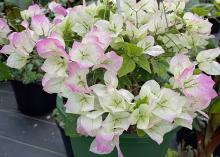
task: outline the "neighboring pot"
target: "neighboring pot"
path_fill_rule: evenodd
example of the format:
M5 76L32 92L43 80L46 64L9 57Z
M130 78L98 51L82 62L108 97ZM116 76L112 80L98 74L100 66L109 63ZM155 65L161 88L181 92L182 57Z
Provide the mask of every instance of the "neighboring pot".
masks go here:
M58 127L60 131L61 135L65 148L67 156L68 157L74 157L74 154L71 146L71 142L70 137L66 136L65 133L64 129L59 126L59 124L57 124Z
M49 94L43 91L42 86L43 85L31 83L26 85L21 82L17 81L11 81L13 89L14 89L15 96L17 101L18 109L24 114L32 116L41 116L52 112L52 111L56 106L56 95L54 94Z
M173 140L175 139L176 131L175 131L168 133L164 138L164 142L160 145L159 145L148 137L138 137L137 135L129 134L125 134L121 135L120 140L120 146L122 151L124 155L124 157L136 157L134 156L143 157L147 157L145 156L154 157L165 157L167 152L168 148L171 148L173 144ZM81 136L77 137L72 137L70 138L72 146L72 149L74 149L74 157L116 157L117 153L116 149L110 154L105 155L101 155L95 154L89 151L90 146L93 139L94 138L92 138Z
M213 25L211 29L211 34L217 34L219 31L220 30L220 24L219 21L220 21L220 17L217 17L216 19L215 18L211 18L209 19L209 22L211 22ZM217 20L216 20L217 19Z

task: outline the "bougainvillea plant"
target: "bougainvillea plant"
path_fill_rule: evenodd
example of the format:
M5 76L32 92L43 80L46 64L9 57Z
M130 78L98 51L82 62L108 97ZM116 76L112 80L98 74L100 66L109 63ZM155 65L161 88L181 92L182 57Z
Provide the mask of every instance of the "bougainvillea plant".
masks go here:
M210 75L220 75L220 66L215 60L220 54L220 48L211 47L210 40L214 38L210 33L212 25L205 19L189 12L184 12L186 1L180 0L165 0L161 2L154 0L142 0L137 3L135 0L121 0L116 3L107 1L81 5L66 9L54 2L49 4L50 9L55 13L51 18L43 15L37 5L32 5L32 9L21 12L26 19L23 23L26 29L20 33L14 33L8 37L12 44L3 47L4 53L9 53L8 64L17 67L23 66L30 57L30 53L36 45L37 54L45 60L41 68L45 73L42 83L45 91L49 93L55 93L67 99L65 106L66 113L78 116L76 129L79 134L94 137L89 151L100 154L107 154L113 151L115 146L118 150L118 157L123 156L119 146L119 136L127 132L141 135L146 134L159 144L163 142L163 136L178 126L192 128L192 123L197 114L207 116L203 111L217 95L213 88L214 82Z

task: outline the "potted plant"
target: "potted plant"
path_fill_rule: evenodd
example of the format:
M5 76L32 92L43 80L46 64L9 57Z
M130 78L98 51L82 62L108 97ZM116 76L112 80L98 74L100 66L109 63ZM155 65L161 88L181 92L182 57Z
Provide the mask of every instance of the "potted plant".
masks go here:
M191 129L193 120L198 114L207 115L203 110L207 108L212 100L218 95L213 88L215 84L210 75L220 75L220 66L215 60L220 53L220 48L209 49L212 37L210 33L212 24L202 17L189 12L184 12L186 2L181 0L171 1L142 0L138 2L126 0L121 0L116 3L107 1L88 4L81 5L66 9L54 2L48 5L55 14L53 18L45 16L40 18L36 23L32 22L38 26L34 33L42 32L45 28L50 30L47 36L41 36L36 42L37 54L45 60L41 68L45 73L42 82L44 90L49 93L56 93L60 97L57 110L60 118L64 125L64 130L70 138L75 157L93 157L101 155L108 156L130 157L137 154L141 157L147 154L151 156L163 157L170 146L172 134L178 126L183 126ZM45 26L45 21L53 23L53 27Z
M38 21L40 17L44 17L46 13L47 14L52 14L52 12L39 7L36 3L25 10L20 12L18 8L14 7L6 8L5 13L6 11L5 19L1 18L0 21L1 35L0 44L3 45L0 51L3 58L3 63L5 60L7 66L10 67L10 78L7 77L7 80L11 80L12 86L15 92L18 108L22 113L33 116L40 116L51 112L55 108L56 100L56 95L51 95L47 93L42 90L41 80L44 74L40 67L43 65L43 59L38 56L36 52L36 41L43 37L47 36L49 32L49 28L45 28L47 26L52 28L52 23L49 23L47 20L43 21L45 26L43 30L39 31L39 25L35 23ZM29 27L29 21L32 24ZM5 73L2 70L1 73Z
M44 85L46 90L58 93L68 99L65 106L67 112L80 115L77 120L77 131L82 134L96 137L91 146L91 151L102 154L113 151L112 145L118 147L118 143L114 141L117 136L115 121L123 123L124 119L128 124L132 124L132 115L137 113L137 123L139 119L138 113L142 113L141 108L145 109L150 106L149 98L153 100L152 96L146 96L148 100L142 100L141 94L135 100L130 92L126 90L116 91L117 80L115 75L119 74L119 86L123 86L138 95L138 88L142 91L146 88L145 94L149 92L153 95L161 91L151 92L159 85L153 81L148 82L144 84L144 81L152 78L141 78L143 72L145 77L152 77L165 86L165 89L179 89L181 94L181 98L186 98L187 103L183 105L190 105L191 108L186 111L182 110L181 113L184 112L184 116L172 119L169 124L179 123L190 128L195 112L200 112L209 105L210 100L216 96L216 92L212 89L213 83L210 77L201 73L200 69L211 75L219 75L219 70L213 67L214 60L208 63L206 53L219 54L219 49L206 50L208 42L211 24L203 19L191 13L184 13L180 11L183 8L173 7L179 11L172 11L181 18L176 22L174 27L166 11L168 3L159 4L164 15L164 25L159 26L154 19L153 24L150 21L140 21L138 14L140 12L144 14L146 12L141 12L143 8L137 11L131 6L141 6L141 1L137 4L134 2L130 4L126 1L119 10L120 14L114 14L114 10L108 6L104 11L104 14L99 12L91 26L87 22L93 21L91 16L88 15L89 18L78 20L79 16L74 16L89 12L90 7L80 7L80 11L75 8L69 14L68 19L72 15L76 22L73 27L78 36L73 39L75 39L72 50L70 50L69 57L62 51L55 57L61 57L66 64L63 64L63 70L59 69L65 74L57 74L55 78L50 75L45 75ZM154 43L144 50L140 42L146 35L141 36L139 31L144 22L147 22L147 32L153 33L153 37L157 37L156 48ZM93 52L89 52L92 48L84 47L83 44L90 44L95 45L102 50L118 50L113 60L108 56L112 53L104 53L104 59L98 57L94 59L90 54L97 55L98 50L94 48ZM123 111L117 111L117 107L110 107L114 104L122 106L123 102L128 102L132 108L131 115L126 116ZM41 51L49 40L45 39L38 42L39 49L38 54L46 58L46 62L50 60L50 56L44 56L50 50L45 51ZM138 133L146 133L155 140L161 140L157 137L155 137L146 130L140 129L139 123L133 130L129 127L130 130ZM116 19L117 22L122 21L121 25L117 28L113 17L122 14L122 19ZM75 154L79 156L89 152L82 149L76 149ZM203 77L207 82L201 84L194 79ZM166 71L167 60L169 60L171 74L167 73L169 66ZM183 35L190 37L185 41L190 43L183 43ZM77 147L76 143L77 139L75 137L72 142L73 146ZM103 70L97 70L97 66L108 70L104 73ZM97 124L97 128L88 128L92 124ZM151 17L155 14L153 7L149 6L152 10ZM157 49L152 55L151 46ZM103 134L110 137L110 141L104 138ZM164 56L164 52L172 52L168 56ZM202 89L207 89L205 93L198 93ZM188 56L179 52L188 51ZM193 64L190 60L197 60L197 64ZM138 86L141 81L144 85L142 88ZM203 94L208 94L207 100L205 100ZM123 56L123 65L120 60L120 56ZM144 123L144 128L148 124L147 119ZM149 38L142 43L146 44L148 40L152 42ZM159 22L163 21L163 16L159 18ZM197 93L187 89L196 89ZM152 89L149 84L156 84ZM141 33L146 33L142 27ZM119 126L122 131L127 130ZM96 104L92 103L93 97ZM110 37L112 42L107 41ZM158 59L156 64L154 58ZM134 82L138 84L133 84L128 82ZM146 102L149 105L143 106ZM207 25L207 29L202 27ZM117 63L122 66L117 67ZM182 99L179 103L184 103ZM120 156L122 154L118 148ZM154 72L153 76L149 73ZM121 101L117 102L114 98ZM160 114L169 112L164 111ZM79 137L80 141L84 138ZM127 10L121 12L121 9ZM70 123L65 125L69 127ZM113 127L108 129L109 125ZM105 82L106 86L101 83ZM83 103L79 100L86 101ZM125 15L125 23L123 20ZM213 68L209 69L210 65ZM169 83L169 78L172 78ZM159 99L159 96L154 99ZM65 48L63 43L63 50ZM159 117L162 116L155 114ZM130 14L126 16L126 13Z

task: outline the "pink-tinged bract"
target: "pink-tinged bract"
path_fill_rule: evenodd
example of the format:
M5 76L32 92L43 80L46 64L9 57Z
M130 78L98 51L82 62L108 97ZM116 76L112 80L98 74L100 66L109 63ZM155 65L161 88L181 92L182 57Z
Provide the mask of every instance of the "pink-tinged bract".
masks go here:
M63 44L58 40L53 38L45 38L47 39L43 39L37 42L37 51L40 57L45 58L45 59L50 57L53 56L61 56L65 58L65 59L69 59L69 57L65 50L65 48Z
M81 66L87 68L94 66L98 61L102 56L103 58L104 53L103 49L99 47L99 45L93 43L89 43L85 44L85 43L74 42L71 50L69 54L72 61L76 62Z
M31 17L35 16L33 15L38 15L42 14L42 10L41 9L39 6L40 5L35 4L31 5L28 9L28 11Z
M211 77L204 74L194 75L193 74L193 68L187 68L189 69L185 69L183 73L181 75L178 81L180 81L179 82L184 94L192 101L193 100L197 106L194 107L200 110L204 109L208 106L212 99L216 97L217 95L216 91L213 88L214 84L215 84Z
M50 29L51 26L50 23L49 19L44 15L36 15L32 17L31 26L34 32L39 35L41 36L43 36L41 35L48 36Z
M108 71L114 74L118 74L117 73L120 69L122 65L123 61L123 58L115 53L116 52L112 51L107 53L104 56L98 60L98 65L97 63L94 67L94 69L99 68L101 67L106 69Z
M186 68L192 68L195 66L190 62L189 57L184 54L181 53L176 55L171 59L170 64L170 69L169 69L172 74L173 74L176 79L179 77L180 77L180 76Z
M67 15L67 13L66 9L61 6L57 6L53 8L54 13L65 16Z
M55 13L56 14L64 16L68 15L67 14L67 12L65 8L63 7L62 6L62 5L53 1L54 2L49 3L49 5L48 5L51 11Z
M104 50L106 50L110 44L112 40L112 39L109 33L99 30L95 27L90 31L90 32L86 34L82 41L82 43L92 43L97 44Z
M15 52L15 48L11 45L5 45L5 47L4 45L0 51L0 53L5 54L10 54L14 52Z
M87 79L86 77L89 72L89 69L85 68L83 68L78 64L74 62L70 63L69 62L68 68L69 72L68 70L69 76L66 81L66 85L74 92L83 93L90 93L90 90L87 84Z
M31 31L30 30L26 30L21 32L16 32L14 33L9 37L10 43L16 50L16 54L17 53L21 55L26 55L26 56L33 51L34 48L36 43L35 44L34 37L31 35L33 35Z
M6 37L7 34L11 32L11 31L8 25L6 20L2 18L0 18L0 34L1 34L4 36L2 37Z

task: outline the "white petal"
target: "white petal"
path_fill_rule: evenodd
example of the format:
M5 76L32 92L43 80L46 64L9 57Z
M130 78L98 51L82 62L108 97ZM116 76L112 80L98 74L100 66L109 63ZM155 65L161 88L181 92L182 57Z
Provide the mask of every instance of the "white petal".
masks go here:
M137 110L134 110L130 116L129 120L131 124L131 125L135 125L137 123L139 116L139 109L135 109Z
M142 86L139 94L140 98L149 97L153 96L159 93L160 89L160 85L154 80L149 80L151 81L148 81Z
M91 87L89 88L92 89L93 92L98 96L106 96L108 93L107 87L105 85L101 84L96 84Z
M114 113L118 112L122 112L127 110L128 106L126 105L128 105L120 94L116 91L111 91L111 94L110 91L106 97L106 95L104 96L100 96L99 99L100 104L105 111Z
M94 110L94 96L89 95L85 94L83 94L73 93L69 98L65 106L66 108L66 112L70 113L79 114L83 112L86 112Z
M160 98L159 96L157 106L153 111L154 115L155 115L169 122L173 122L173 121L177 115L179 115L182 111L182 107L186 102L186 98L181 96L179 96L179 94L169 89L163 88L160 93Z
M88 31L82 24L76 23L72 29L72 31L76 32L79 36L84 36Z
M90 136L94 136L94 135L98 128L99 129L101 127L102 121L102 117L100 116L95 119L91 119L85 116L80 116L78 119L79 123L77 124L81 124L80 125Z
M45 84L43 89L48 93L59 93L63 92L64 86L65 88L64 82L65 78L63 77L53 77L55 78L50 78L50 80L48 80Z
M62 77L67 76L66 69L67 69L67 65L66 60L61 58L62 57L51 57L47 59L46 59L44 63L41 68L41 69L47 73Z
M15 52L15 48L11 45L5 45L5 47L4 45L0 51L0 53L7 54L13 54L11 53Z
M198 65L200 70L201 70L210 75L220 75L220 64L218 62L214 61L209 61L211 62L203 62Z
M161 46L158 45L156 46L154 46L148 49L145 53L146 54L156 57L154 56L158 56L166 52L164 50Z
M143 49L147 49L151 47L153 47L153 46L155 42L155 41L153 36L146 36L145 38L137 43L137 46L143 48Z
M140 117L138 121L137 122L137 127L138 129L142 129L143 130L148 128L149 120L150 120L148 116L144 117L140 119Z
M163 137L165 134L166 133L172 130L173 127L171 123L163 122L163 121L159 123L153 127L149 129L145 130L144 130L150 137L151 138L159 144L161 144L163 141Z
M130 125L129 120L129 113L127 112L117 112L119 113L110 114L107 116L103 123L103 127L107 129L108 130L118 129L122 129L127 130Z
M104 75L104 79L105 83L108 87L117 88L118 84L118 79L116 75L111 73L111 72L106 71Z
M118 92L124 97L125 100L126 98L127 102L131 103L132 101L133 99L134 101L134 95L130 92L129 91L124 89L120 89Z
M26 56L22 56L22 55L15 53L13 53L8 57L7 62L6 64L8 64L6 65L12 68L20 69L26 65L28 61L28 58L30 57Z
M186 127L190 129L192 129L192 127L193 117L187 113L182 113L179 115L178 116L175 120L175 124L178 125L182 125L180 126Z
M198 62L205 62L209 60L209 61L212 60L213 60L220 55L220 48L219 47L215 49L211 49L203 51L202 51L198 54L196 58Z
M105 112L101 110L97 111L93 111L86 114L86 116L92 119L95 119L100 116Z

